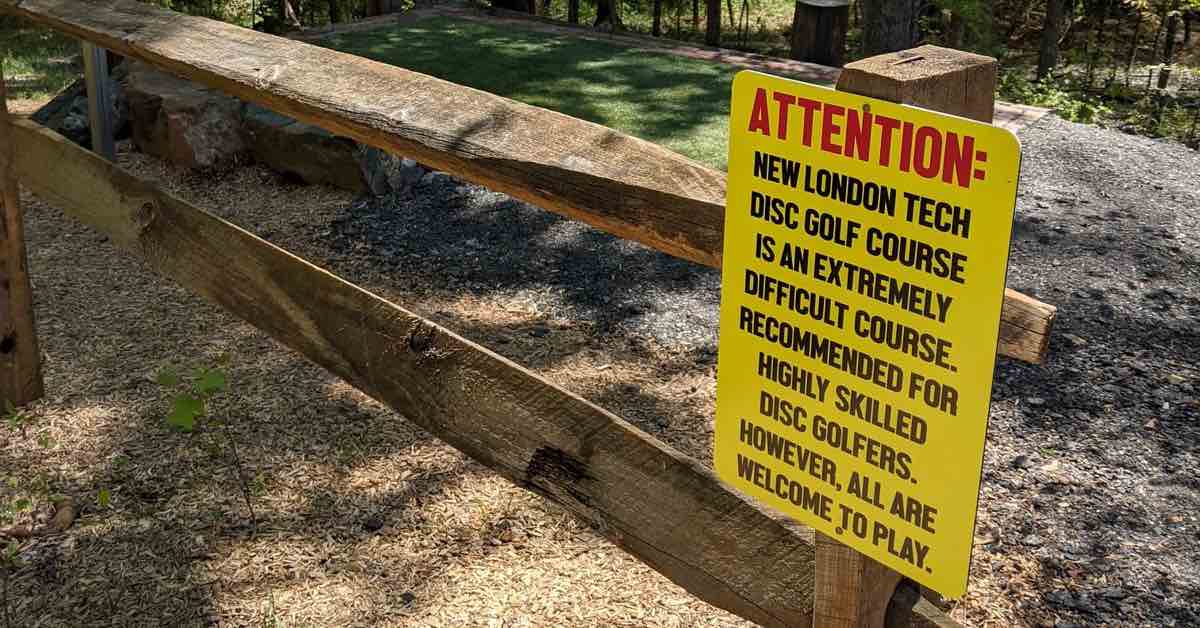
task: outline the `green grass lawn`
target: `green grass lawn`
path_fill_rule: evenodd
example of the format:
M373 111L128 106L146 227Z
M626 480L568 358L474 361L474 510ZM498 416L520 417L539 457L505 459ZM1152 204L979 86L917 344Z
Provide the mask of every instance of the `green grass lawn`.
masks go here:
M387 29L341 35L324 42L328 46L595 122L667 147L714 168L726 169L730 86L738 68L665 54L634 51L601 41L519 30L442 17L434 17Z
M79 60L80 45L72 39L48 29L32 27L29 23L6 16L0 16L0 57L3 61L3 71L7 82L9 98L34 100L48 98L56 94L78 77L82 71Z

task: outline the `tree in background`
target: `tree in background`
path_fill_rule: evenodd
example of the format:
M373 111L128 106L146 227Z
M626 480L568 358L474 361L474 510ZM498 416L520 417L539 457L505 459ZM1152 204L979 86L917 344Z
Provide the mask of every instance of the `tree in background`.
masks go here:
M597 27L607 23L612 31L616 31L624 28L620 14L620 0L597 0L597 9L596 16L593 26Z
M862 44L864 56L871 56L906 49L915 46L920 39L920 18L924 0L860 0L862 11Z
M1040 43L1036 75L1038 82L1046 79L1057 63L1059 52L1058 48L1060 35L1059 29L1063 20L1063 0L1047 0L1044 20Z
M943 45L953 48L989 54L995 54L994 30L996 3L990 0L936 0L933 5L941 11L942 34L941 41Z
M720 46L721 21L721 16L722 10L720 0L706 0L706 26L705 43L712 46Z
M1169 83L1171 71L1171 66L1174 60L1176 35L1181 16L1180 10L1181 6L1181 0L1172 0L1169 6L1170 10L1166 18L1166 35L1164 41L1161 61L1163 65L1159 75L1158 84L1158 89L1165 89Z

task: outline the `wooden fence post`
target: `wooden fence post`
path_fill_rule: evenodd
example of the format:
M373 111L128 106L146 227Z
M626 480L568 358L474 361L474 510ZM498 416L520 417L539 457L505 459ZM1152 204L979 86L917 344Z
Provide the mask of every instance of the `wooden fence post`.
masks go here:
M0 225L0 398L17 406L24 405L43 396L43 385L40 356L35 330L31 285L28 274L24 237L23 221L18 184L14 172L14 148L13 133L7 106L7 89L2 67L0 67L0 206L3 210L3 221Z
M905 579L898 573L821 532L815 532L815 564L813 628L876 628L893 623L886 618L906 616L919 597L919 590L915 585L903 590L898 587ZM918 591L917 595L904 595L905 591Z
M994 95L997 77L996 59L929 45L909 50L877 56L848 64L839 77L837 90L925 108L991 123L994 115ZM910 611L919 599L919 589L910 581L879 563L832 538L818 532L816 536L814 587L814 626L838 628L876 628L886 625L906 625Z
M997 77L997 62L994 58L930 45L925 45L911 49L872 57L847 64L838 79L837 90L920 107L973 119L991 124L993 120Z
M113 110L113 95L109 87L108 59L106 50L89 42L83 41L81 45L85 69L85 80L88 98L89 123L93 151L111 161L115 159L115 149L112 114Z

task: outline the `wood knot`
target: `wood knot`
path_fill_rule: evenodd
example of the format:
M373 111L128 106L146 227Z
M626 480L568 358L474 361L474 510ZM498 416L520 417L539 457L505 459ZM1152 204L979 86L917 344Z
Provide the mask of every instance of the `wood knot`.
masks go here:
M139 235L148 230L153 223L157 213L157 206L153 200L144 202L134 210L131 217Z
M591 498L581 485L584 481L592 479L586 463L557 448L546 446L536 450L527 465L525 482L526 486L560 499L569 497L573 501L585 505L590 504Z
M410 350L416 353L424 353L430 350L433 346L436 334L436 329L430 326L418 323L409 334L407 341Z

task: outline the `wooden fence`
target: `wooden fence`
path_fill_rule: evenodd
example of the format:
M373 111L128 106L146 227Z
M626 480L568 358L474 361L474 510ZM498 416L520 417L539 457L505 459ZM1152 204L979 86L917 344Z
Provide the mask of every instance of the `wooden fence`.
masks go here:
M9 118L0 114L0 177L5 223L0 323L8 348L0 341L0 394L21 403L41 395L41 383L16 181L108 237L119 247L144 258L154 269L254 325L506 478L568 509L613 542L701 599L765 626L809 626L846 608L858 608L844 625L878 624L891 601L890 621L932 626L953 624L934 605L894 595L899 577L868 560L851 569L810 531L781 522L725 487L707 467L656 440L614 415L455 333L362 289L158 188L33 123ZM369 60L200 18L183 16L132 0L0 0L1 9L370 145L389 150L678 257L715 267L721 263L725 176L657 146L584 121ZM1043 359L1055 308L1010 290L1005 297L1000 354L1033 363ZM904 63L903 71L927 87L943 77L961 87L928 93L962 93L962 69L940 63ZM861 73L844 75L852 92L889 89L896 100L909 97L865 65Z

